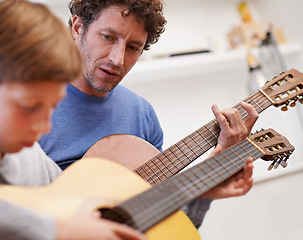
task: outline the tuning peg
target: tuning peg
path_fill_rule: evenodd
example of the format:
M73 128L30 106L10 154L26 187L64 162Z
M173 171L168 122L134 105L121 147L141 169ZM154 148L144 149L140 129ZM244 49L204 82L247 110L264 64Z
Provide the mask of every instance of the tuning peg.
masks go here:
M277 161L275 161L271 163L267 170L269 171L272 170L276 162Z
M301 98L298 100L302 105L303 103L303 98Z
M282 160L280 164L283 168L287 167L288 164L285 159L283 160Z
M286 106L284 106L280 109L283 111L287 111L288 109L288 107Z
M274 163L274 168L276 169L280 164L283 168L287 167L288 163L286 162L289 158L291 154L291 152L288 152L284 154L284 159L282 155L280 158L282 158L278 161Z
M296 103L298 99L298 97L297 97L293 98L293 99L289 106L291 107L295 107L296 105Z
M292 151L290 151L284 154L285 158L282 160L280 164L283 168L287 167L288 164L287 161L292 153Z
M282 159L278 160L280 161L275 162L274 167L276 170L282 161Z

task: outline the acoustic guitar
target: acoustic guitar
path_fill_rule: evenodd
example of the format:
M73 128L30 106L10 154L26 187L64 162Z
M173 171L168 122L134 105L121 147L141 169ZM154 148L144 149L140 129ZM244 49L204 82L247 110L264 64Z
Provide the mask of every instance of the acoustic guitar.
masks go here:
M196 240L200 239L200 235L191 222L182 211L178 211L181 207L227 179L244 168L247 157L251 157L255 160L261 157L267 161L273 161L272 166L276 167L280 164L286 168L287 160L294 149L287 139L271 129L267 129L252 135L240 143L171 178L166 181L151 188L149 184L136 174L128 169L110 160L95 158L86 158L72 164L50 185L43 187L23 187L4 185L0 185L0 199L8 201L31 209L37 212L59 217L71 216L77 212L94 211L98 210L102 212L102 217L115 221L126 224L146 233L149 240L182 240L187 239Z
M112 160L128 167L133 170L152 185L159 183L169 178L179 172L195 160L217 144L217 140L219 136L220 130L219 124L214 119L162 152L161 153L149 143L137 137L129 135L112 135L102 139L97 142L85 153L84 157L100 157ZM258 91L251 95L243 101L249 103L254 106L257 112L260 113L272 105L276 107L282 106L281 110L286 111L289 106L294 107L297 101L303 104L303 74L294 69L285 72L269 81ZM248 115L239 103L233 107L238 109L244 121Z

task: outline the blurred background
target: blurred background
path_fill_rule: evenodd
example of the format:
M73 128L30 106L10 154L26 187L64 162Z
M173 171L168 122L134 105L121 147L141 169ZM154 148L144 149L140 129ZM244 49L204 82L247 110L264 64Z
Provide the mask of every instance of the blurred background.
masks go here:
M165 0L165 15L168 21L165 32L158 43L153 46L150 51L143 54L141 59L121 83L151 102L157 113L165 134L164 149L172 145L214 118L211 109L211 104L217 104L222 109L232 107L243 100L262 85L263 79L270 80L282 71L294 68L303 73L303 13L303 0L253 0L242 2L235 0ZM285 112L273 106L261 113L253 130L272 128L286 136L296 149L289 161L288 167L267 171L268 163L258 159L255 163L254 176L255 183L253 189L245 196L236 198L214 201L200 230L202 239L215 240L229 239L236 240L266 240L298 240L303 238L302 218L303 212L302 204L303 200L303 108L301 103ZM46 4L66 23L69 17L68 0L40 0ZM193 164L203 161L207 156L203 156Z

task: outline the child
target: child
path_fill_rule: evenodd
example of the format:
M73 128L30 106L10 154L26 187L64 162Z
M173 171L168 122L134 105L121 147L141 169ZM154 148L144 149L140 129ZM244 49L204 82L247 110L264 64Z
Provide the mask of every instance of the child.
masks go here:
M66 84L80 75L82 67L81 59L78 49L68 31L58 18L53 15L45 6L21 0L5 0L0 2L0 107L1 111L0 118L0 184L7 184L29 186L39 186L48 184L56 178L61 172L60 168L51 160L44 153L36 142L41 134L47 133L51 129L50 119L54 108L65 95ZM40 239L127 239L142 239L143 234L125 225L102 219L98 216L92 215L81 215L72 216L68 219L55 219L51 217L39 215L16 205L0 200L0 239Z

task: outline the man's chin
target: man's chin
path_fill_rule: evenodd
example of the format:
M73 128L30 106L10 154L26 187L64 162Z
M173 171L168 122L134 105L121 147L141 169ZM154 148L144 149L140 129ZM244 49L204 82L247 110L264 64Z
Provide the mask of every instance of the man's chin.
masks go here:
M101 93L108 93L113 90L116 86L104 87L97 86L91 85L92 88Z

